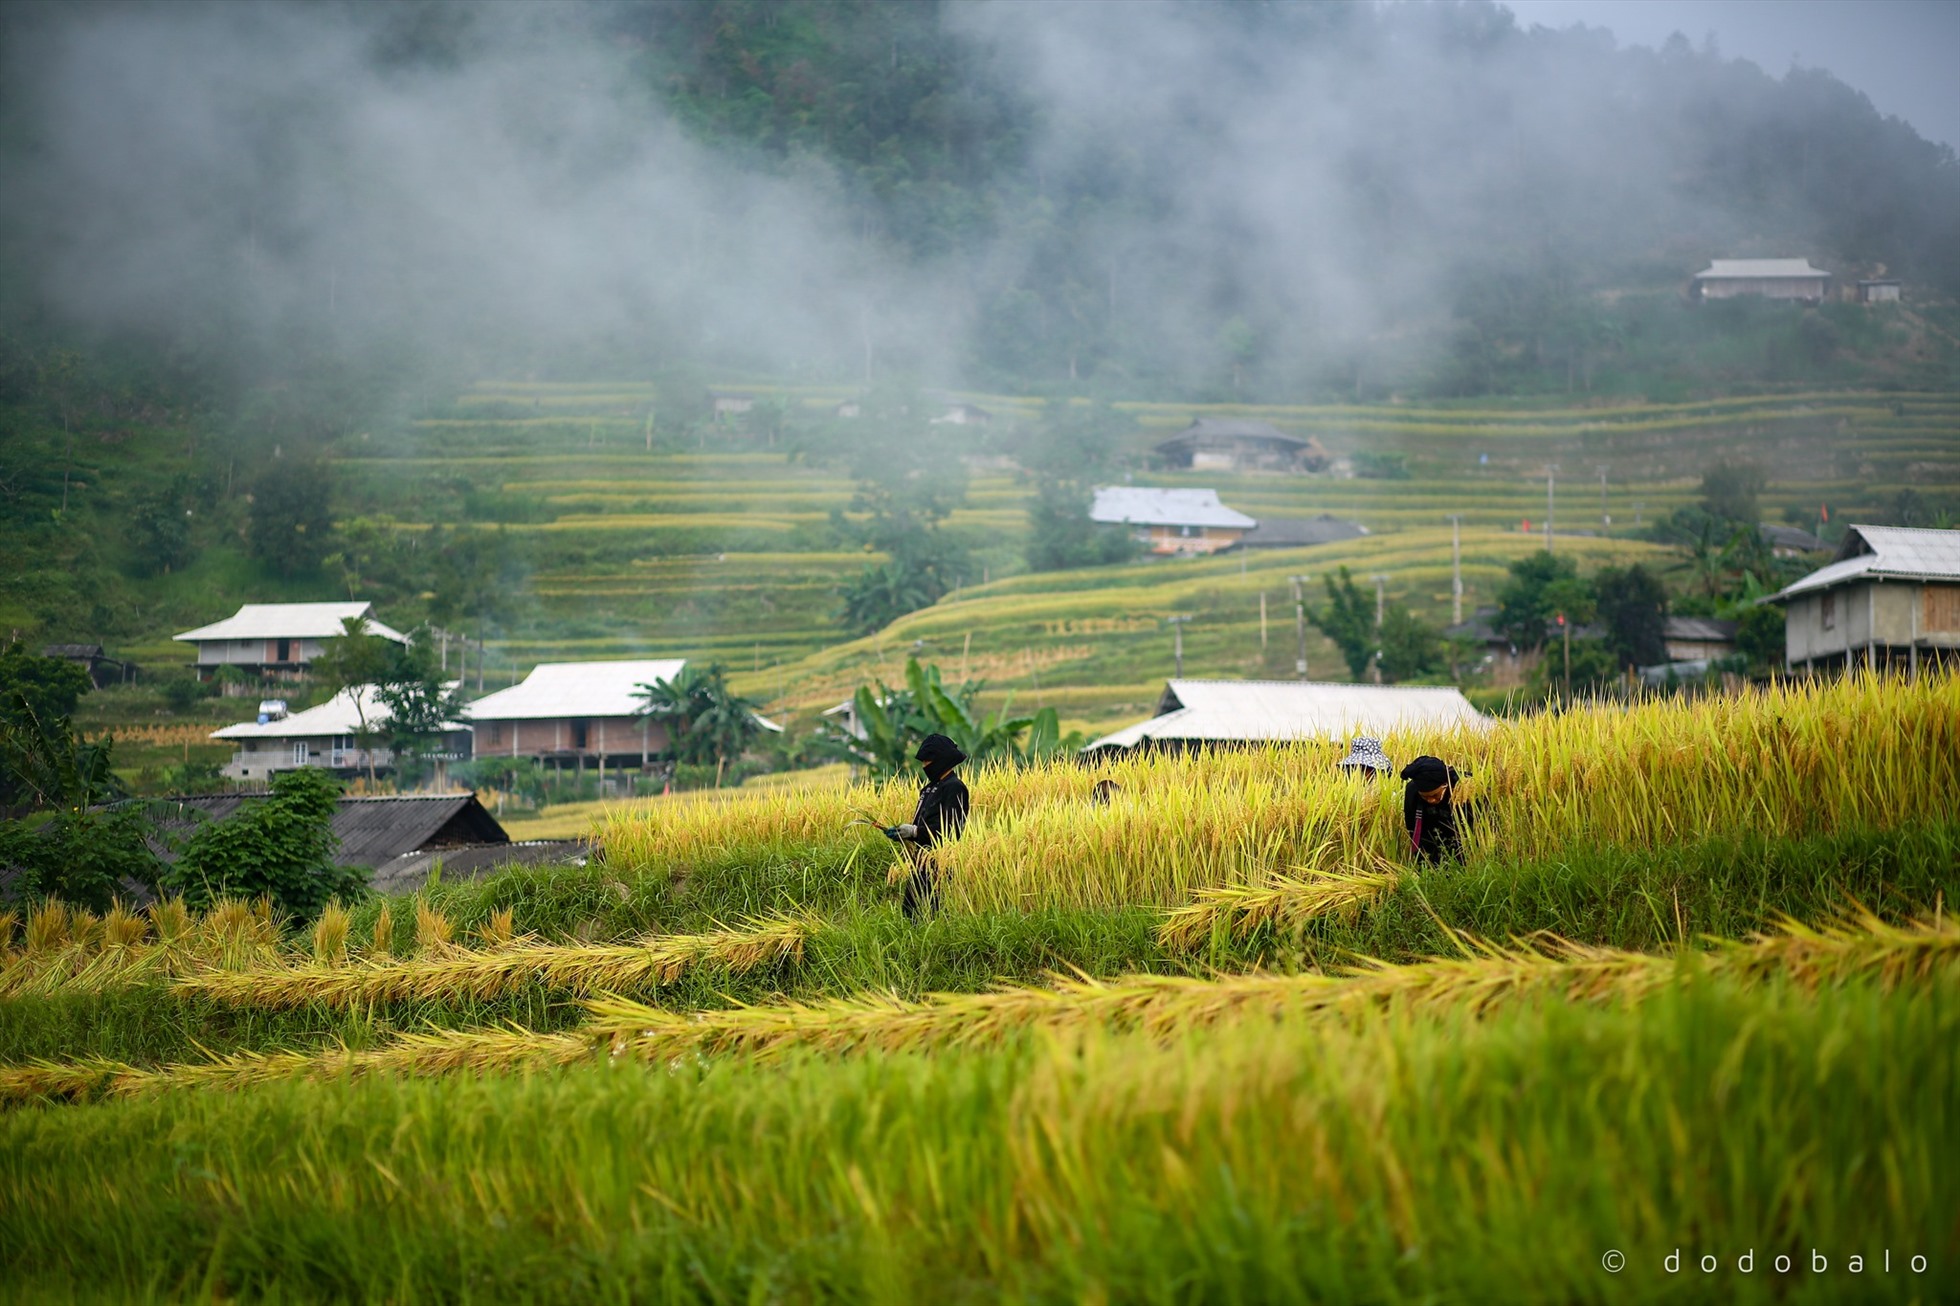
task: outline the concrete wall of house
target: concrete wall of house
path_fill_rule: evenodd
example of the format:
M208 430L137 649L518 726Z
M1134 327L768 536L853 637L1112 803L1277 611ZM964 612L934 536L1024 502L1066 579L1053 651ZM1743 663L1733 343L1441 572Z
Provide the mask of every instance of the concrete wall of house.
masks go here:
M1700 296L1705 299L1723 299L1746 296L1756 296L1773 299L1820 300L1826 295L1828 278L1708 278L1698 282Z
M1960 649L1960 585L1880 581L1841 586L1829 591L1798 596L1786 605L1786 652L1791 665L1844 660L1848 647L1854 661L1861 660L1868 645L1904 649L1915 643L1922 649Z
M640 717L597 717L478 721L472 725L473 756L529 757L544 754L582 754L588 758L637 759L641 754L656 755L667 748L666 725ZM580 725L584 727L585 742L582 748L577 743Z
M277 773L312 766L346 772L366 772L371 761L375 771L391 770L394 760L391 750L379 746L369 751L356 747L352 736L312 736L299 738L263 738L242 740L232 759L221 771L222 776L236 780L265 780Z
M197 643L197 665L201 668L214 668L226 665L249 667L285 666L294 667L306 665L319 655L323 647L323 641L318 639L294 639L286 641L285 657L280 657L280 641L272 639L201 641Z
M1189 527L1156 525L1138 534L1154 554L1209 554L1238 543L1245 531L1239 528Z
M1717 659L1731 656L1736 650L1732 641L1677 638L1665 640L1664 645L1669 661L1686 661L1702 659Z

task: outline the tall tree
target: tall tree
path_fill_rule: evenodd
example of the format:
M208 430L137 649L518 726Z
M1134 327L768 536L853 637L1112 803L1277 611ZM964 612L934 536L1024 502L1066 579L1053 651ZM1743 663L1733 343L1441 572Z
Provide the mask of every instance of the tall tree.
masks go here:
M1660 579L1640 563L1623 568L1602 568L1591 580L1598 616L1605 628L1605 638L1621 667L1653 665L1666 660L1664 632L1667 612L1667 594Z
M343 634L324 641L321 653L312 661L311 672L330 693L348 692L355 708L360 742L366 762L370 786L377 782L372 752L380 734L368 714L367 691L388 683L397 675L399 651L394 642L370 632L364 616L343 619Z
M1337 575L1323 577L1328 598L1326 603L1308 611L1308 619L1340 648L1353 679L1362 680L1379 647L1378 632L1375 625L1373 601L1356 586L1348 568L1343 565Z
M727 685L725 669L718 663L707 667L685 666L678 677L641 686L639 692L643 713L665 723L669 737L668 750L676 761L692 765L715 764L718 769L746 753L763 729L753 703L734 694Z

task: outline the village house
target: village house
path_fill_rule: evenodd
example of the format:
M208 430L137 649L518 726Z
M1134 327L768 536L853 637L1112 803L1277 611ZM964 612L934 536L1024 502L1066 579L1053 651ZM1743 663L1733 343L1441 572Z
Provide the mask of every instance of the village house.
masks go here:
M368 633L398 643L406 643L405 636L373 619L373 604L364 601L315 603L245 604L230 618L173 636L173 640L196 645L196 671L201 679L209 679L220 667L233 666L253 677L300 678L328 640L345 634L344 621L355 618L366 620Z
M1772 259L1714 259L1708 268L1696 274L1693 280L1693 294L1697 300L1716 300L1748 296L1816 302L1822 301L1828 293L1831 273L1812 267L1805 258L1776 258Z
M1708 617L1669 615L1663 621L1663 641L1668 660L1676 663L1719 660L1735 653L1738 622Z
M665 724L643 714L643 686L677 679L686 665L684 658L538 664L521 683L478 699L468 707L476 757L532 757L566 768L646 767L653 757L667 750L669 740Z
M1169 489L1123 486L1096 489L1089 516L1094 523L1129 526L1153 554L1185 555L1214 553L1239 543L1247 531L1257 526L1257 520L1222 505L1214 489Z
M134 663L109 657L102 644L49 644L42 647L42 656L75 663L85 669L94 688L100 689L132 679L135 669Z
M1289 435L1266 423L1242 418L1195 418L1189 427L1154 446L1155 455L1167 469L1194 470L1321 472L1328 466L1329 455L1316 439Z
M1381 736L1397 730L1485 726L1490 722L1454 687L1399 686L1293 681L1172 680L1167 682L1153 718L1099 738L1082 749L1088 756L1120 756L1135 751L1181 751L1282 741L1344 742L1359 734Z
M1899 302L1902 297L1902 282L1892 279L1869 279L1857 281L1857 294L1858 302L1867 303Z
M951 424L956 425L987 425L991 423L993 415L987 410L976 405L963 402L956 402L949 405L941 415L930 420L931 425Z
M1797 527L1782 525L1762 524L1758 526L1759 535L1770 548L1773 556L1779 558L1791 558L1827 550L1829 546L1814 534Z
M713 416L718 421L726 417L743 415L753 410L756 400L752 394L721 391L710 391Z
M236 743L237 751L220 773L233 781L267 781L280 772L314 766L345 778L392 773L395 761L394 753L377 739L362 739L362 719L371 735L385 728L389 711L370 685L357 690L343 690L318 706L288 715L276 700L268 702L258 721L229 725L211 733L211 738ZM462 723L448 723L430 758L435 764L432 780L438 787L446 785L447 764L471 757L470 727Z
M1922 662L1947 663L1960 658L1960 531L1855 525L1848 528L1832 562L1791 584L1770 599L1785 605L1786 667L1813 673L1858 667L1916 672Z

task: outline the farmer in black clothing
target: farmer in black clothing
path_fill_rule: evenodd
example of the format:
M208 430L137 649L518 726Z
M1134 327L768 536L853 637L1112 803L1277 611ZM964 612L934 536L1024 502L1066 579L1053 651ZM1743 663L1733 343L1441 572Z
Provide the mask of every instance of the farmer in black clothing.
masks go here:
M971 799L965 785L953 772L967 758L957 745L943 734L931 734L922 741L915 755L927 777L912 822L884 829L885 835L904 847L912 863L903 898L903 912L910 920L937 906L936 878L938 870L933 850L941 841L958 837L967 819Z
M1437 865L1447 858L1460 861L1462 857L1462 832L1470 827L1474 812L1470 805L1454 802L1454 786L1460 777L1455 769L1436 757L1420 756L1401 770L1400 776L1405 782L1404 815L1412 852L1418 862Z

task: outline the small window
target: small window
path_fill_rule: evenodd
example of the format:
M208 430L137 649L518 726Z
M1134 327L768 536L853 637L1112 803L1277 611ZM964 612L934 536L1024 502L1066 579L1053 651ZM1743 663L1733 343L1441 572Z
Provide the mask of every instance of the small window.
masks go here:
M584 750L587 746L589 722L582 720L572 722L572 747L576 750Z
M304 767L309 765L310 750L307 741L294 741L292 748L292 764L297 767Z
M291 660L291 641L287 639L279 639L277 643L277 662L284 663Z
M1820 598L1821 622L1823 630L1832 630L1836 628L1837 621L1836 602L1836 592L1826 592Z
M501 723L493 723L490 728L490 742L494 745L501 745L503 742L503 728Z

